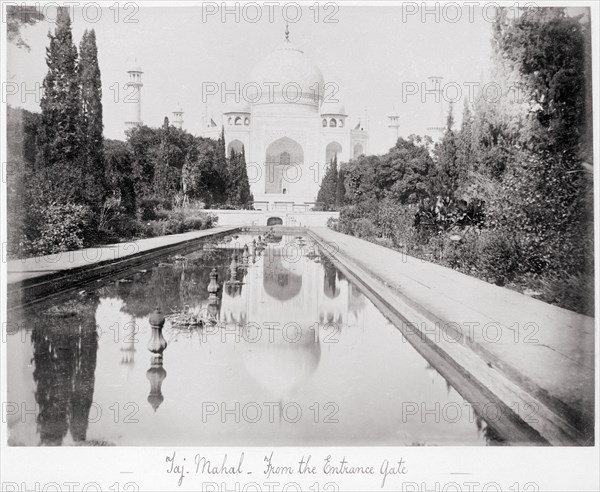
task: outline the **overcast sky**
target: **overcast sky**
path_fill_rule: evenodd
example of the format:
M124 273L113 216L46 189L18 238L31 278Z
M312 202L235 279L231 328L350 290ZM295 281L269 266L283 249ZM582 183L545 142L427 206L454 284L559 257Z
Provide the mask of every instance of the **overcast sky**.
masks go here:
M444 76L444 83L458 84L466 96L468 89L465 83L477 83L488 76L490 66L492 9L485 13L479 9L457 11L453 6L430 12L413 12L413 2L408 8L392 7L359 7L343 6L336 12L322 7L315 23L315 9L303 8L299 22L290 22L290 37L320 68L326 80L340 84L340 96L355 124L367 112L372 153L385 152L392 143L387 117L395 106L400 116L400 134L423 133L425 127L438 123L440 115L430 94L422 104L420 94L410 96L403 102L403 87L413 91L433 75ZM253 66L284 40L285 22L283 8L273 7L273 23L269 18L269 9L263 8L259 22L249 22L257 13L256 8L238 9L239 23L233 11L223 19L221 10L215 14L197 7L147 7L138 10L121 8L117 22L115 9L74 11L73 20L74 37L78 45L84 29L95 28L102 76L105 136L124 139L125 106L122 100L127 67L135 56L143 68L142 117L145 124L159 127L165 115L170 116L179 100L184 110L184 128L196 134L200 133L205 106L202 101L202 82L224 83L231 89L236 81L247 82ZM10 44L7 49L8 80L33 89L35 82L41 83L46 72L45 57L48 29L54 29L54 23L46 21L22 30L23 37L31 47L30 52ZM10 104L36 111L40 107L34 96L19 94L8 98ZM219 99L213 96L207 103L208 116L220 117ZM289 21L298 14L291 6L286 12ZM455 93L453 84L446 93L452 98ZM54 9L48 8L48 16L55 17ZM327 15L338 23L324 22ZM456 105L460 117L462 102Z

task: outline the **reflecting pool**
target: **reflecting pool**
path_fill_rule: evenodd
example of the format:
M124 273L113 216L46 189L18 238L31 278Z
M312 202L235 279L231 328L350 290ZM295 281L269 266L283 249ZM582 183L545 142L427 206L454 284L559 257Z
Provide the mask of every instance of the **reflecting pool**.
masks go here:
M252 234L221 238L216 242L205 241L187 255L173 255L81 289L10 314L8 336L8 424L10 445L195 445L492 445L500 440L453 387L413 348L361 291L346 278L308 238L270 235L265 239ZM167 343L161 364L151 364L149 317L156 307L167 316L162 333ZM174 321L190 313L205 324L181 327ZM214 267L219 288L215 298L207 290Z

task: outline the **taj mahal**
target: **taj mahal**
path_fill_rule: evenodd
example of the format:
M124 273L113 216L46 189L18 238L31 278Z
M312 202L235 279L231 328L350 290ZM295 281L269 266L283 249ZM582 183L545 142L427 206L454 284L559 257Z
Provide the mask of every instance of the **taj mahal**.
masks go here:
M369 135L364 121L353 121L347 114L343 103L336 98L335 90L330 90L320 69L303 50L290 40L289 30L286 26L285 39L253 67L245 93L247 97L227 107L220 117L207 118L200 136L218 139L223 127L227 152L244 150L255 210L285 212L306 212L315 208L318 191L327 166L336 156L338 163L368 153ZM142 69L135 63L129 71L129 83L138 93L137 104L130 104L126 127L141 124L140 101ZM172 123L181 128L183 123L183 110L179 106L173 113Z
M238 153L244 147L254 199L254 208L258 210L291 211L307 211L314 207L321 180L327 166L337 154L338 161L346 161L368 151L368 134L359 121L351 125L343 104L334 96L329 96L324 77L318 66L290 38L287 28L284 41L257 63L251 73L247 100L227 108L222 117L228 154L232 148ZM203 136L218 137L222 126L208 121Z

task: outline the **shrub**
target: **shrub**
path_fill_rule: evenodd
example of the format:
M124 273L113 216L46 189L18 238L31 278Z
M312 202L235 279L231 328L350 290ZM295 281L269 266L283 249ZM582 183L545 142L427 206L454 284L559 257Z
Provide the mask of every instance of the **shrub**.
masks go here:
M163 212L164 217L162 218L141 223L140 235L144 237L155 237L165 235L177 234L195 230L201 230L213 227L218 222L218 217L212 214L196 212L191 216L182 211L174 211L169 213Z
M546 302L556 303L565 308L594 317L594 297L595 293L594 288L594 276L592 272L575 275L562 274L545 278L533 278L530 285L533 290L539 291L539 298Z
M216 216L209 214L203 214L185 218L185 228L187 231L194 230L201 230L209 228L213 226L213 222L216 218Z
M38 225L38 236L29 243L27 253L34 255L45 255L84 248L84 234L92 219L92 215L89 207L84 205L66 204L59 204L51 203L35 214L41 221Z
M157 220L157 214L160 201L155 198L144 198L139 202L140 214L141 220L146 221L153 220Z
M126 239L141 238L145 237L145 224L134 217L126 215L121 215L114 221L113 229L115 236L115 241Z
M512 280L525 269L524 266L527 262L527 258L521 238L514 234L510 234L500 230L488 230L481 234L478 245L476 267L479 274L488 280L499 285L504 285Z
M429 199L422 202L419 207L415 215L414 224L419 230L428 229L431 231L447 231L457 227L461 228L468 227L482 227L485 222L485 217L484 208L485 204L482 200L475 198L468 202L464 200L457 200L447 197L439 198L435 201Z
M352 227L354 235L360 238L366 238L375 237L379 234L376 227L372 221L366 218L360 218L355 221Z

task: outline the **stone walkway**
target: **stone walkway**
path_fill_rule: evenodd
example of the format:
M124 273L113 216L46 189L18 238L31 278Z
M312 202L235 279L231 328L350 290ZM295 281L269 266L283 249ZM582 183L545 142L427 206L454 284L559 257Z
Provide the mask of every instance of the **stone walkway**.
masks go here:
M496 286L447 268L417 259L378 245L324 228L311 228L311 232L324 242L333 255L357 275L370 278L376 289L391 291L395 297L391 300L406 320L409 331L419 331L421 336L426 336L460 364L467 366L465 347L477 353L489 369L474 369L473 376L492 385L505 385L497 391L507 393L507 381L500 382L499 375L536 399L529 411L539 417L536 429L552 444L568 444L574 439L579 444L593 444L594 433L595 357L594 319L543 302L508 289ZM546 409L537 408L538 403L551 411L545 418L543 413Z
M238 227L226 226L222 226L204 230L192 231L184 233L145 239L96 247L44 256L35 257L19 260L12 260L8 262L7 275L9 285L14 283L46 276L56 273L123 259L142 253L163 248L217 234L235 230Z

